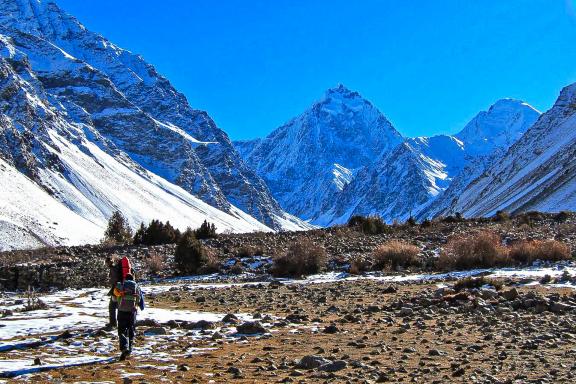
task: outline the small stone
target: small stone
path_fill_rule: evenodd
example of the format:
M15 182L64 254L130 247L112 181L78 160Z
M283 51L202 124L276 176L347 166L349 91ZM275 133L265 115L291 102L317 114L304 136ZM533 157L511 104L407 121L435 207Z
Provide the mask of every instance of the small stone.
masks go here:
M341 370L347 368L347 362L343 360L337 360L335 361L330 363L324 364L318 367L318 370L328 372L336 372Z
M238 322L238 317L233 314L227 314L222 320L223 323L230 324L237 324Z
M334 334L339 332L340 330L335 326L337 325L332 324L330 325L325 327L323 331L323 333L330 334Z
M152 336L157 335L166 335L167 333L166 329L163 327L150 327L152 328L148 328L145 332L145 335L148 335Z
M518 298L519 294L518 290L516 288L512 288L512 289L505 291L501 292L500 295L504 298L509 301L516 300L514 299Z
M297 368L306 369L312 369L317 368L323 365L331 363L330 361L320 356L316 355L308 355L306 356L305 356L298 362L296 366Z
M237 333L242 334L248 335L261 334L265 333L268 331L258 322L246 322L236 327L238 328L237 329Z

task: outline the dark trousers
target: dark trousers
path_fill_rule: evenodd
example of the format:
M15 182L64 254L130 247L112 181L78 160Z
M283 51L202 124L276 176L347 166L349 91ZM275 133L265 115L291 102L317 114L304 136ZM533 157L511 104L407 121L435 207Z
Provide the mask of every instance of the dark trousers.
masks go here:
M116 317L117 307L117 300L116 300L112 297L111 296L109 303L109 308L108 306L109 312L109 323L112 327L117 325Z
M136 312L130 312L118 311L117 319L118 321L118 327L119 345L121 351L127 350L131 351L132 349L135 334Z

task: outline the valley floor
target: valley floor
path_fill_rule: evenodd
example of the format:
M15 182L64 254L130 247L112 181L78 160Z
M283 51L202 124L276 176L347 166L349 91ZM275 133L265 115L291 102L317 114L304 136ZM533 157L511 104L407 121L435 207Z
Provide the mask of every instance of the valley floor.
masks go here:
M143 285L149 307L140 314L136 350L127 362L119 362L115 333L103 328L107 314L107 298L103 289L63 290L42 296L48 309L29 311L18 310L27 304L27 298L4 292L0 298L0 340L0 376L7 380L42 382L197 382L201 383L346 382L439 382L517 383L574 382L576 374L576 267L571 262L555 266L468 272L449 275L410 275L350 277L346 275L330 274L280 282L208 283L201 279L172 281ZM499 292L487 285L479 289L452 290L456 279L468 275L476 275L504 283Z

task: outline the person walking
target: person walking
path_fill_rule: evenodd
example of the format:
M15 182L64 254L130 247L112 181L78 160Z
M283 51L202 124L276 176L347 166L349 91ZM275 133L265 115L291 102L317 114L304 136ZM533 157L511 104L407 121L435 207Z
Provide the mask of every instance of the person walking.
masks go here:
M119 345L121 353L120 360L125 360L132 352L135 335L136 325L136 316L138 309L144 310L145 306L143 294L139 286L134 280L133 275L129 273L125 277L124 282L118 282L114 290L114 294L117 299L118 309L117 320L119 341Z
M114 294L114 290L117 284L117 283L121 281L121 271L118 267L118 264L113 257L109 256L106 260L106 264L109 270L109 283L110 289L107 294L110 298L108 307L109 311L109 320L105 327L111 328L115 328L117 325L117 299Z

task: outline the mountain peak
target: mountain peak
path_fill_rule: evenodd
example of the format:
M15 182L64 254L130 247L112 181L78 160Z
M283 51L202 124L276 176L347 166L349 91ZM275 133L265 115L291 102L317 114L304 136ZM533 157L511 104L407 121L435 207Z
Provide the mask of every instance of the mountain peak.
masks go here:
M63 11L54 0L7 0L0 2L0 25L11 29L15 29L30 34L42 37L53 38L59 36L63 36L71 32L85 29L76 19Z
M529 109L535 111L539 113L536 109L529 104L521 100L512 98L505 98L498 100L489 108L488 113L499 111L512 110L517 110L521 111L525 109Z
M535 123L541 113L527 103L516 99L507 98L498 100L486 111L482 111L475 116L455 137L462 141L470 152L489 153L496 147L507 148L513 143L529 128Z
M336 87L330 88L325 92L323 100L332 99L345 99L362 98L358 92L351 90L341 83L339 83Z

